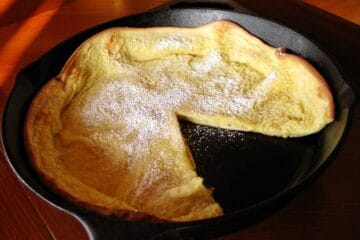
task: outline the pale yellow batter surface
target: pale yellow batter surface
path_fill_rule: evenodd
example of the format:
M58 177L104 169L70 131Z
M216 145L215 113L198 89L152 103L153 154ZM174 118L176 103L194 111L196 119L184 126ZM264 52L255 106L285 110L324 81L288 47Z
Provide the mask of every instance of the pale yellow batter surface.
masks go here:
M213 199L210 191L203 186L202 178L197 176L191 154L181 134L177 118L183 118L196 123L217 127L257 132L268 135L286 137L303 136L317 132L334 119L334 103L326 82L305 60L268 46L236 25L226 21L219 21L197 28L152 28L146 29L124 28L113 28L97 34L82 44L71 57L57 78L49 81L34 99L27 116L25 128L25 140L31 160L45 181L64 195L82 205L106 214L115 214L128 219L147 216L169 221L184 221L208 218L222 215L222 209Z

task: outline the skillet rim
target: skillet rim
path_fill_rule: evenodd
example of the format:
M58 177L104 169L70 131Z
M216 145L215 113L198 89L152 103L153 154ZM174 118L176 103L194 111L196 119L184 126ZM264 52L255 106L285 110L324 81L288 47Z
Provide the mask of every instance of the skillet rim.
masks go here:
M77 38L83 38L82 36L90 32L98 32L105 29L107 25L118 24L116 22L143 16L160 14L166 12L176 12L192 10L201 11L205 11L225 12L233 14L237 14L263 21L269 22L278 26L294 32L304 38L318 48L329 60L335 67L341 78L341 84L345 86L354 96L353 91L349 84L345 81L342 67L331 54L318 43L304 34L297 31L290 27L278 22L251 14L219 9L197 8L184 8L180 9L168 9L157 11L150 11L134 15L119 18L102 23L86 29L60 42L50 49L37 59L19 71L16 77L15 83L8 98L7 99L3 109L3 113L1 117L1 144L5 158L13 171L22 184L26 185L32 192L53 206L75 217L81 221L84 217L83 211L77 209L77 206L72 207L67 204L68 200L64 199L60 199L60 204L53 201L52 197L60 198L45 186L45 191L49 196L44 195L37 190L33 183L27 182L21 175L13 164L14 160L9 154L4 132L6 132L4 120L10 111L9 107L9 103L13 100L16 88L21 84L20 79L22 75L26 75L26 71L39 64L48 54L52 55L57 48L73 41L78 41ZM253 212L268 207L278 201L300 191L308 184L314 181L316 177L320 175L332 161L336 156L344 141L350 128L356 100L352 98L349 104L344 129L339 140L330 154L322 163L302 180L291 187L283 190L269 198L246 208L227 213L220 217L202 220L192 221L185 223L193 224L195 228L201 223L211 222L215 220L215 222L221 222ZM335 87L330 84L333 91ZM193 227L186 226L185 229ZM40 84L42 85L50 79ZM335 93L338 93L337 88Z

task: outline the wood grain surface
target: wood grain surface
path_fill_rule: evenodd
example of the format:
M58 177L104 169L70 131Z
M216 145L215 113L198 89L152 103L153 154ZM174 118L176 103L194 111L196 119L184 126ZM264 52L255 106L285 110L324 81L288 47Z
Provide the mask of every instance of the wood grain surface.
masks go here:
M341 17L347 20L357 24L360 24L360 1L356 0L304 0L304 2L306 2L312 5L329 12L333 14Z
M360 109L357 105L354 115L353 123L346 141L339 153L339 157L331 165L318 179L297 196L287 205L272 215L257 223L222 238L223 239L255 239L259 240L282 239L331 239L354 240L360 239L360 159L359 143L355 140L360 137ZM0 105L2 109L12 88L16 74L20 69L33 61L55 45L80 31L97 24L119 17L141 12L160 5L169 1L163 0L47 0L0 0ZM20 183L1 154L0 159L0 239L62 239L77 240L88 239L86 232L77 220L53 207L42 200ZM360 5L359 0L306 0L307 4L312 4L354 23L360 24ZM301 2L288 0L294 5ZM286 5L286 1L278 1L282 4Z

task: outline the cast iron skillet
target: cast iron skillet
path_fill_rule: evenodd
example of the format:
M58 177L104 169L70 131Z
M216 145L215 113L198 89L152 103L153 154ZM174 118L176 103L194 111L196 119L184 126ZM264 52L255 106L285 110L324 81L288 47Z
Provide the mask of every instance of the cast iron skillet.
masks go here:
M188 8L186 9L170 9L142 14L114 20L97 26L80 33L56 46L36 61L23 69L17 76L15 84L4 110L2 122L2 144L9 163L20 180L30 189L50 204L76 217L85 227L91 239L135 239L164 238L168 239L209 238L228 233L267 215L287 201L292 195L300 190L324 169L340 145L349 126L351 109L354 99L354 94L344 80L335 63L321 48L301 34L286 27L262 18L244 14L234 11L198 8ZM100 216L94 213L81 209L55 194L42 183L29 163L24 147L23 132L24 118L30 102L36 93L45 82L57 75L70 55L85 39L102 30L116 26L144 27L159 26L198 26L218 19L226 19L237 23L269 44L278 47L284 47L310 61L328 81L334 95L336 104L336 120L319 133L307 137L287 139L266 136L253 133L244 133L198 126L185 122L181 123L183 134L188 141L197 165L197 173L203 177L207 186L215 188L214 196L224 209L225 216L206 220L182 223L164 223L126 222L110 217ZM193 128L198 128L198 134L191 134Z

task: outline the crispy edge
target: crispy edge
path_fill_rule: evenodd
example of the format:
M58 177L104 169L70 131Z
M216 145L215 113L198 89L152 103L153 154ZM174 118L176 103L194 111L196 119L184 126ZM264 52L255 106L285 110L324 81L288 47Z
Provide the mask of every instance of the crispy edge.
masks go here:
M152 222L163 222L172 221L169 219L159 219L151 215L146 214L125 209L126 210L112 209L96 206L91 203L77 199L59 187L53 179L44 172L42 170L39 163L39 159L36 158L31 142L32 125L37 115L40 111L39 104L38 103L49 99L48 94L50 90L52 82L63 82L72 70L78 54L84 45L92 41L102 35L110 34L116 31L120 31L124 30L129 31L154 31L161 30L192 31L197 31L204 30L207 28L212 28L217 31L227 31L227 28L235 28L247 37L258 44L262 44L270 49L276 50L277 49L267 44L238 25L226 20L219 20L195 28L173 27L134 28L118 27L108 29L94 35L83 42L74 52L64 66L59 75L45 84L32 101L27 113L24 128L24 137L25 145L30 161L35 168L40 177L47 186L54 190L55 193L60 195L74 204L88 210L93 211L99 214L108 216L113 215L122 220L133 221L138 221L140 220ZM301 57L292 54L282 53L282 57L291 58L294 62L302 64L318 81L320 86L319 95L326 99L329 103L329 117L333 120L335 113L335 106L330 88L325 80L315 68L307 61Z

